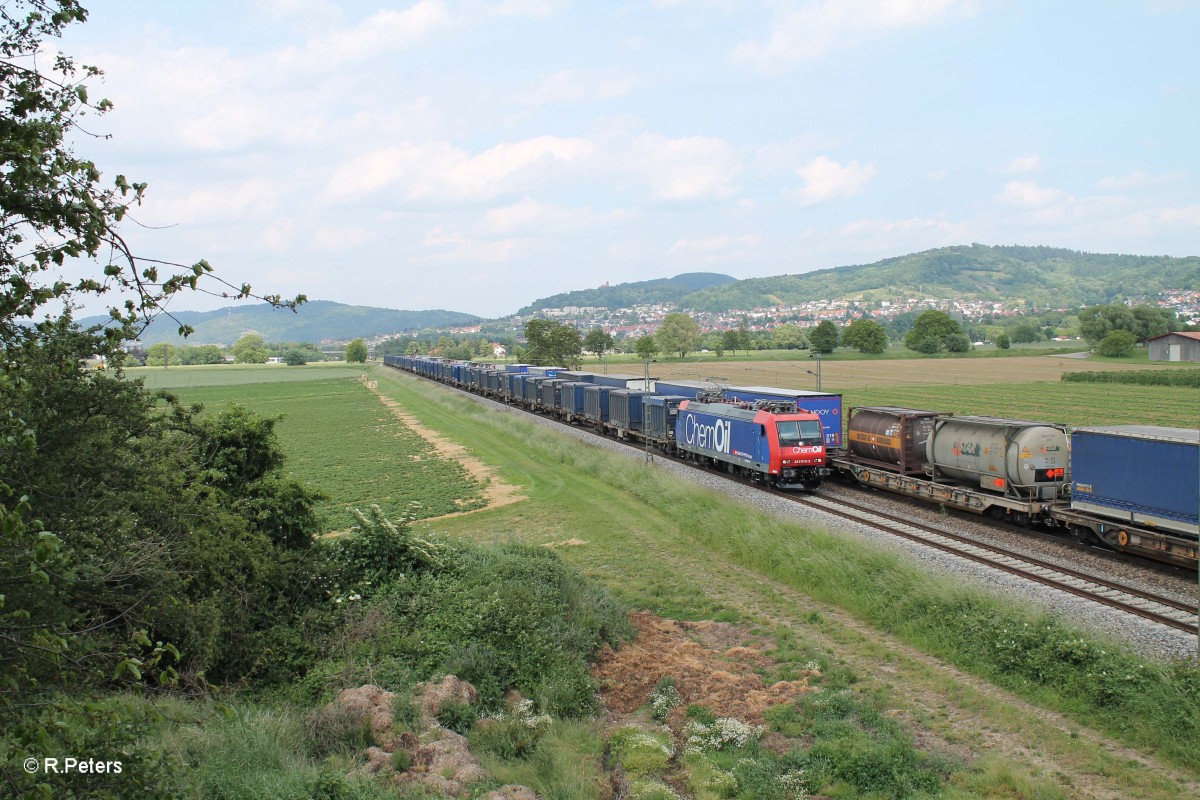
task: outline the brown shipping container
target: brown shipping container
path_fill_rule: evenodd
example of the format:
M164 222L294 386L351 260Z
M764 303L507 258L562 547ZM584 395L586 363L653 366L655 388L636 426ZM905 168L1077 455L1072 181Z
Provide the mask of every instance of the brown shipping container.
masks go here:
M851 409L848 427L848 448L855 461L908 475L921 475L925 473L927 440L933 428L934 420L944 415L938 412L896 407L859 407Z

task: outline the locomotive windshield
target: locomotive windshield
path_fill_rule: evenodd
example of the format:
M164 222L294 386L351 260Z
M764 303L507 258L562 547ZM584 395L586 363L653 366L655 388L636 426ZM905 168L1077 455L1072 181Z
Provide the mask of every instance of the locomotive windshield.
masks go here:
M777 430L781 447L794 447L819 445L823 443L823 436L820 422L815 420L803 420L799 421L777 421Z

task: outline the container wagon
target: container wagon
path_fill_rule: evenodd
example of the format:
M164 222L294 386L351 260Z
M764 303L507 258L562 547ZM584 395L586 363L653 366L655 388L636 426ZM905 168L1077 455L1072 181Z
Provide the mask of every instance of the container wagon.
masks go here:
M1051 510L1051 516L1081 540L1097 540L1114 548L1189 566L1196 565L1200 507L1200 430L1135 425L1076 428L1071 435L1072 462L1070 507Z

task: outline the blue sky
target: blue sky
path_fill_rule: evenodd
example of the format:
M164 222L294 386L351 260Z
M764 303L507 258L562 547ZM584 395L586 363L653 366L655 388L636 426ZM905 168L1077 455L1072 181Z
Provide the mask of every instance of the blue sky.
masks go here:
M554 292L702 270L752 278L860 263L956 243L1050 245L1090 251L1179 256L1200 254L1200 54L1200 2L1007 2L1003 0L862 0L858 2L597 2L433 0L392 4L298 0L246 0L238 3L94 3L87 23L68 30L61 49L107 72L91 94L112 99L115 110L87 126L112 138L75 143L106 172L150 183L147 201L122 230L143 256L188 263L206 257L224 278L268 292L403 309L448 308L494 318ZM197 297L178 301L177 308L207 309L224 304Z

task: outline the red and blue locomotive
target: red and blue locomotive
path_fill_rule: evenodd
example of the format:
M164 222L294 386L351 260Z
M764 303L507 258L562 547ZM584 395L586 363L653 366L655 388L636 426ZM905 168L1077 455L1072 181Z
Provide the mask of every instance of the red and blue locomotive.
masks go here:
M749 403L705 402L686 400L679 405L675 428L675 448L685 457L723 466L727 470L782 489L814 490L831 471L827 465L824 437L818 414L797 410L794 404L765 402Z

